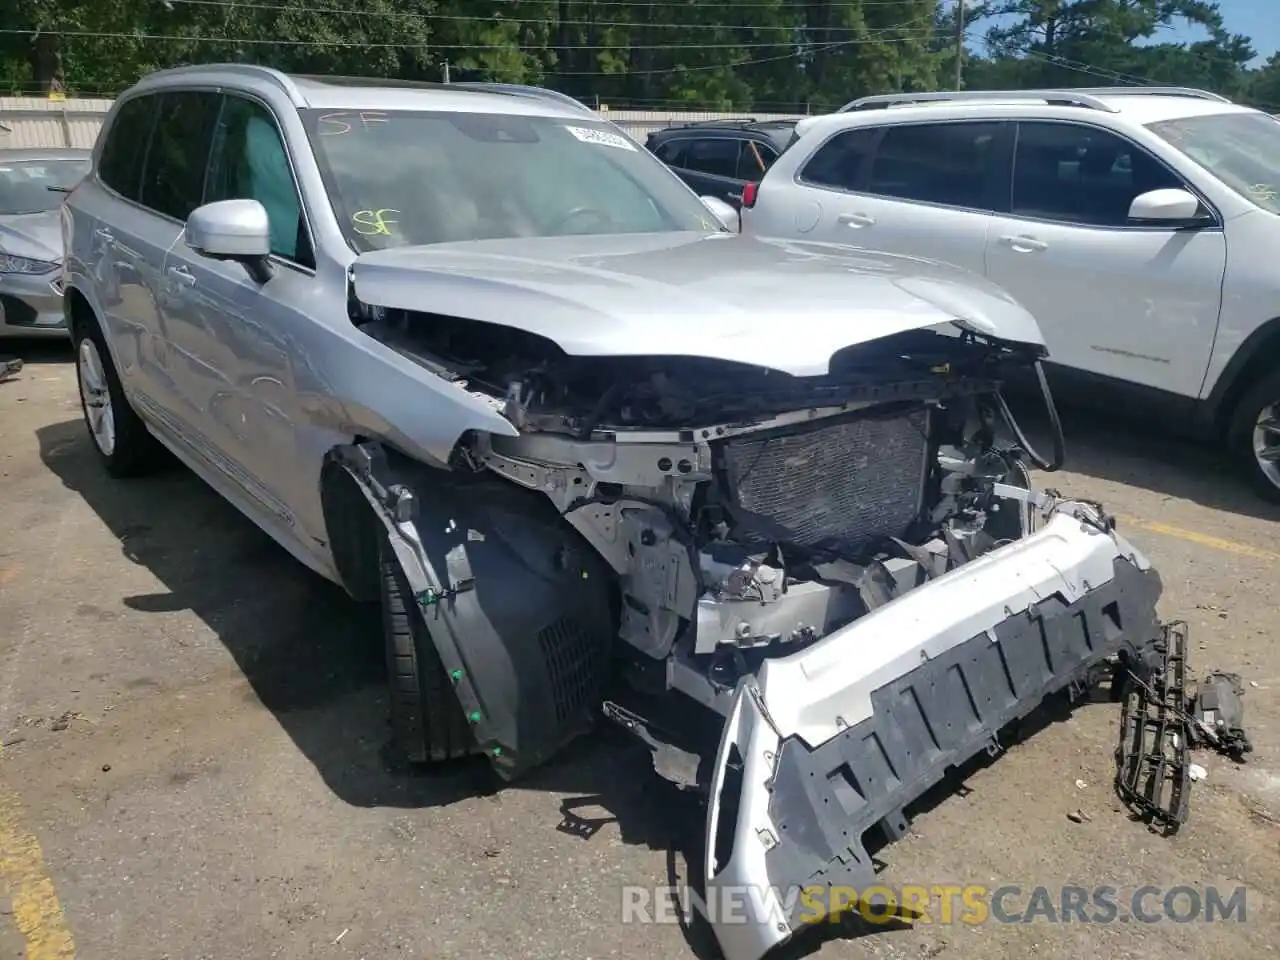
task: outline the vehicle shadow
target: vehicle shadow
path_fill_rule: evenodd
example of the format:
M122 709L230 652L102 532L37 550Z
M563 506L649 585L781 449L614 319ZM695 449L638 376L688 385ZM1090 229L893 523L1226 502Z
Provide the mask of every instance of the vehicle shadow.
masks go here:
M1167 498L1190 501L1209 508L1270 521L1280 521L1280 505L1270 504L1255 493L1217 445L1180 439L1136 420L1119 409L1106 415L1076 407L1063 407L1059 412L1066 444L1065 470L1109 482L1144 489ZM1041 400L1019 397L1010 399L1010 407L1031 443L1046 457L1052 453L1048 421ZM1044 486L1055 486L1046 475L1038 481Z
M190 611L217 634L264 705L338 798L353 806L407 808L442 806L503 789L483 760L447 765L427 773L407 768L391 751L384 664L376 610L352 603L341 590L306 570L194 475L177 464L155 476L126 482L113 481L101 469L79 418L39 428L37 435L41 459L66 487L80 495L119 541L123 556L149 570L164 590L121 598L130 609L147 612ZM647 752L621 730L607 727L573 744L564 754L507 789L532 790L563 795L556 830L588 842L605 824L616 823L623 842L666 853L669 883L701 889L705 806L697 796L680 791L653 773ZM855 915L836 924L818 924L780 951L781 957L805 957L831 938L852 938L899 929L903 923L867 923ZM991 760L983 754L907 809L911 817L964 790L963 777ZM720 956L707 922L695 917L682 925L691 949L702 960ZM1064 717L1060 704L1053 699L1020 725L1025 734Z
M115 536L126 559L146 568L164 587L160 592L122 597L125 606L144 613L189 610L216 633L261 701L338 797L355 806L417 807L447 805L465 797L494 792L500 787L485 761L450 764L426 775L401 763L390 748L389 710L377 607L353 603L340 589L307 570L195 476L176 463L155 476L123 482L111 480L98 463L81 421L76 418L37 430L41 459L66 487L77 492ZM651 799L617 787L637 782L650 762L638 748L614 750L616 737L611 730L574 745L561 760L519 782L519 788L577 793L614 812L629 841L646 842L647 828L635 811Z

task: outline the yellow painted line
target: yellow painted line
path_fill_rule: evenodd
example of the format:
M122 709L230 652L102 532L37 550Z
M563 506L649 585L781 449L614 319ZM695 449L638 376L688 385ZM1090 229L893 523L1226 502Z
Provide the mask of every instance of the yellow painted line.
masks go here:
M6 585L16 579L21 568L18 564L8 566L0 567L0 586Z
M1271 551L1248 544L1218 537L1158 522L1123 516L1118 516L1119 525L1130 525L1154 533L1179 539L1205 547L1269 562L1280 561L1280 553Z
M53 885L45 869L43 853L37 839L22 826L22 812L19 798L10 790L0 787L0 879L8 889L13 911L13 920L26 945L26 960L73 960L75 953L74 942Z

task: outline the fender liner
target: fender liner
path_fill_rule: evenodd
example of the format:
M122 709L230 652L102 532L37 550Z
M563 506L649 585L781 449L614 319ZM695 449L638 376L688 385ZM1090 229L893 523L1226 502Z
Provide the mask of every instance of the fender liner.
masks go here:
M384 530L480 748L503 779L511 780L545 761L571 739L589 728L603 697L617 625L612 573L546 499L498 478L457 476L389 455L375 442L336 448L329 456L351 475Z

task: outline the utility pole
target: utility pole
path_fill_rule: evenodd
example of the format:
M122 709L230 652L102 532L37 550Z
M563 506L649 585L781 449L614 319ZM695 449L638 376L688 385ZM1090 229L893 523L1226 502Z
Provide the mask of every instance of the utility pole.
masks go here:
M955 90L959 92L962 88L964 34L965 26L965 0L956 0L955 73Z
M450 83L450 65L447 60L443 62L443 83L447 85Z

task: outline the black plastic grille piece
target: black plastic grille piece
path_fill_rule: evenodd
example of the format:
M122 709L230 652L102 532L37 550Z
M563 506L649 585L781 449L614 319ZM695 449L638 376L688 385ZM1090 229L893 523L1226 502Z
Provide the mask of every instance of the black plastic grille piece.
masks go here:
M603 645L593 641L580 624L568 617L563 617L539 632L538 639L543 651L551 686L556 718L561 723L567 722L597 697L601 683Z

